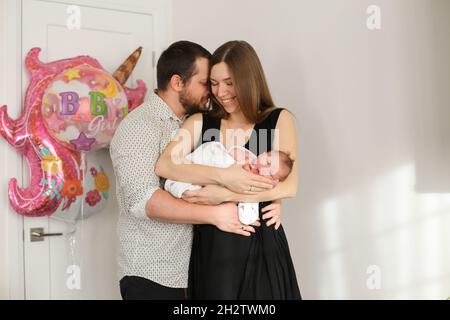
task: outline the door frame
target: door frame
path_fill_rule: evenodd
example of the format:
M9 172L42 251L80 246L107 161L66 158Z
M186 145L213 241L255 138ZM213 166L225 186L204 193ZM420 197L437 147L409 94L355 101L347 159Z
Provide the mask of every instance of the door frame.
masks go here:
M0 49L0 70L7 70L0 73L0 105L8 105L8 114L15 119L19 116L22 106L22 81L27 79L22 79L23 64L22 47L22 7L23 3L30 0L0 0ZM0 299L25 299L24 244L24 218L16 213L12 209L9 204L7 183L2 183L0 198ZM92 0L33 0L38 1L71 5L77 5L96 8L138 13L151 14L154 18L154 30L159 30L153 34L154 44L154 59L155 65L159 56L172 40L172 0L154 0L150 1L134 0L110 0L106 1ZM15 176L22 186L27 166L26 161L10 146L4 141L0 146L0 175L6 181Z

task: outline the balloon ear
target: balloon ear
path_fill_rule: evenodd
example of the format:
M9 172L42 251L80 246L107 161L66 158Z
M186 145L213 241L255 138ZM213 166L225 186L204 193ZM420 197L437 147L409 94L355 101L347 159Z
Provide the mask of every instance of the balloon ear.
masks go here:
M142 47L139 47L131 54L113 74L113 76L123 87L131 74L137 63L142 52Z

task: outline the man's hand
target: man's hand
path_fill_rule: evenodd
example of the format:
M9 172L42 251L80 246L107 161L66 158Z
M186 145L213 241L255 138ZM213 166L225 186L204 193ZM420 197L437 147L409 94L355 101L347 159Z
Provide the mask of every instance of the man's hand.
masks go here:
M192 203L200 204L205 205L215 205L220 204L229 200L231 192L227 188L216 185L209 185L197 190L188 190L184 191L182 195L182 199Z
M223 169L220 181L222 185L223 185L232 191L243 194L254 194L274 188L274 182L270 178L262 176L249 172L244 169L242 164L237 163L227 168Z
M239 220L238 215L238 209L236 203L226 203L216 206L210 208L213 210L213 224L219 229L225 232L228 232L246 236L249 236L256 231L253 226L247 225L242 224ZM258 223L253 224L258 227L259 223Z
M275 229L278 230L278 229L281 224L281 200L274 200L273 203L265 207L261 210L264 213L262 217L264 220L271 219L265 223L268 226L275 224Z

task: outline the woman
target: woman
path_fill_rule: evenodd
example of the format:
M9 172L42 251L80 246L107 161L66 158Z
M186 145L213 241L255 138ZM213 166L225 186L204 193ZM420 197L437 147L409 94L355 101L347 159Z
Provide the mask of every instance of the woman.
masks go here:
M168 179L183 181L206 186L200 190L186 191L183 197L188 201L212 204L230 201L239 202L260 202L260 216L265 222L254 230L252 226L235 226L242 228L243 234L250 235L249 231L256 231L253 235L246 237L224 232L211 225L195 225L191 261L189 287L191 298L196 299L301 299L294 268L290 255L287 241L279 220L279 205L270 201L295 196L297 188L296 143L296 135L293 116L286 110L274 107L261 64L254 49L245 41L232 41L226 43L217 49L212 56L210 76L212 96L212 110L207 114L196 114L187 119L174 139L161 156L156 167L157 174ZM214 168L185 162L184 157L198 145L210 141L219 141L228 149L236 145L244 146L257 156L266 151L277 150L287 153L294 163L292 171L286 180L274 186L268 178L264 179L243 169L242 164L236 164L226 169Z

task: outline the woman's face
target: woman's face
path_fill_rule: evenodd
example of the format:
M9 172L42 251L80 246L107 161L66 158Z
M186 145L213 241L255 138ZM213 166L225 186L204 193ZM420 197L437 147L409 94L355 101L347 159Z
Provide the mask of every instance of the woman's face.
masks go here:
M212 92L216 98L218 100L228 113L232 113L240 111L239 104L237 100L233 84L233 80L230 73L227 65L224 61L213 66L211 70L211 74L210 79Z

